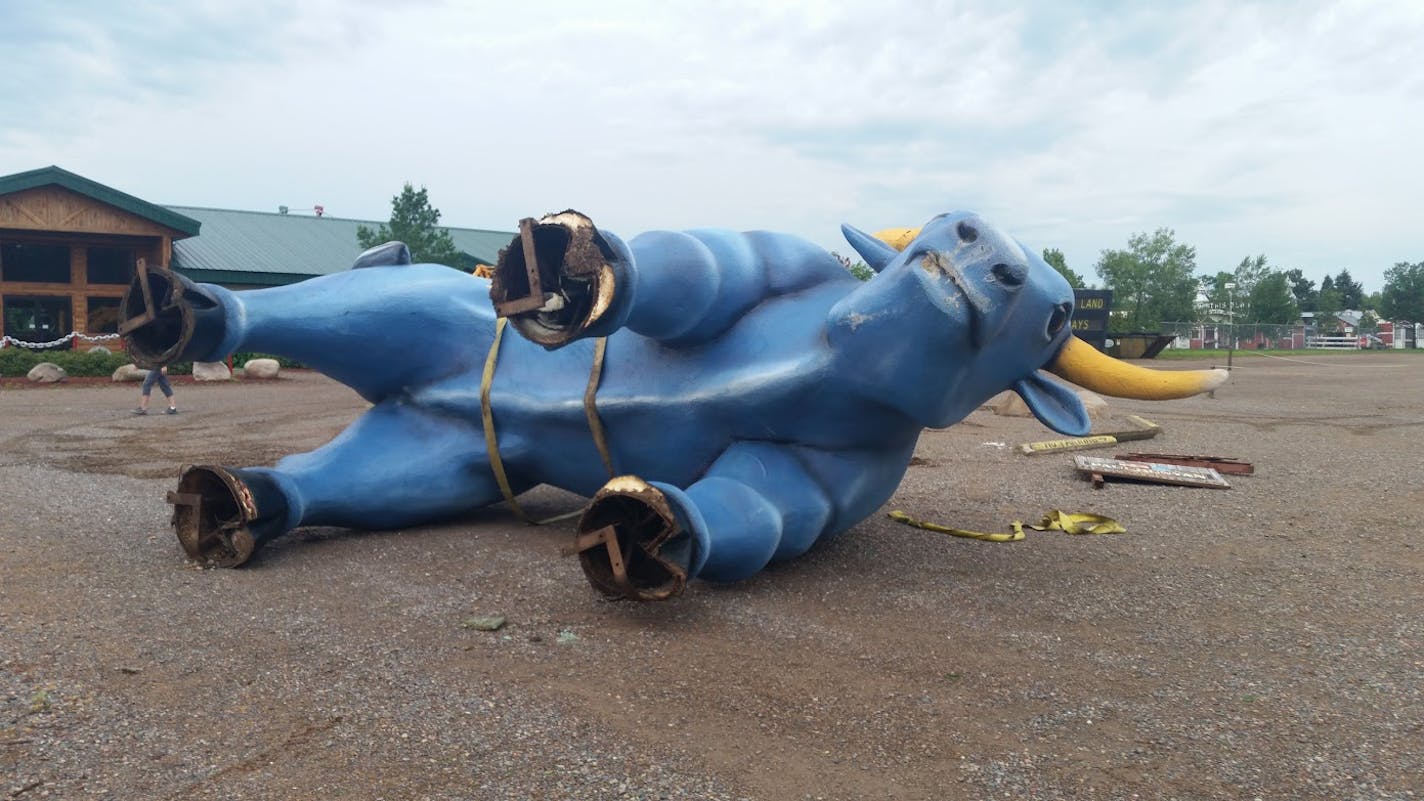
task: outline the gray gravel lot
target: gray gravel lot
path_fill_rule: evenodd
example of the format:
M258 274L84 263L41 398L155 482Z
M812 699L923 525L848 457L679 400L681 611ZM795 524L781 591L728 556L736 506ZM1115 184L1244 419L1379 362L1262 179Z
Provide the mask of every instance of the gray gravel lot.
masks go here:
M1073 472L1070 454L1023 457L1007 445L1055 436L1032 421L979 411L951 430L927 432L891 508L950 526L996 532L1054 509L1106 513L1129 528L1126 535L1076 537L1044 532L1010 545L975 542L908 528L878 516L800 559L733 586L695 582L681 599L653 606L603 602L586 585L575 561L558 557L570 527L526 528L499 507L459 521L395 532L305 529L269 547L242 570L203 570L186 562L167 525L165 498L182 463L263 464L326 441L366 407L352 392L315 374L218 386L177 383L182 415L133 417L134 386L0 387L0 798L155 799L1026 799L1424 799L1424 457L1424 357L1387 353L1284 360L1242 355L1232 381L1215 396L1163 403L1113 401L1113 415L1140 414L1163 425L1163 436L1125 449L1243 457L1258 469L1226 491L1114 483L1096 491ZM576 507L578 498L544 487L526 496L534 515ZM470 617L499 614L509 623L495 633L465 627Z

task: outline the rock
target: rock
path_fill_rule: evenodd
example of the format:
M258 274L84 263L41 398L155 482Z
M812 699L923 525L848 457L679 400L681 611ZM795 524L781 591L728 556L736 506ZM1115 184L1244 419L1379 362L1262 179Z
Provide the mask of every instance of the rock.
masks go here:
M1033 417L1032 413L1019 395L1012 391L1004 391L983 405L999 416L1024 417ZM1076 388L1075 392L1086 408L1089 419L1096 420L1106 415L1109 408L1106 400L1101 396L1086 389Z
M133 364L128 364L118 367L110 378L114 382L142 381L146 378L148 371L140 368Z
M490 616L482 616L469 618L462 624L465 628L490 632L497 631L505 625L507 619L502 615L494 615Z
M64 381L67 377L66 371L54 363L42 362L34 366L27 374L28 381L39 383L55 383Z
M277 360L269 358L258 358L247 361L243 367L244 377L254 379L274 379L278 377L280 370L280 365Z
M193 362L192 375L195 381L227 381L232 379L232 373L224 362Z
M109 353L110 349L102 345L93 345L88 348L86 352L91 353Z

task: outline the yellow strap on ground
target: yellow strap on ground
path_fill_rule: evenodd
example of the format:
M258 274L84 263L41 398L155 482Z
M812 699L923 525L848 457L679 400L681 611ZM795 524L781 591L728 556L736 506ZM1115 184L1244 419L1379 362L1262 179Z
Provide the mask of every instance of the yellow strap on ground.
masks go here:
M1091 513L1067 513L1052 509L1038 525L1028 526L1038 531L1059 530L1069 534L1103 534L1126 533L1126 529L1114 519Z
M1126 533L1126 529L1113 519L1092 513L1065 513L1058 510L1052 510L1046 514L1040 523L1026 525L1019 521L1011 521L1012 532L1006 533L986 533L948 527L934 523L913 518L901 511L895 510L888 513L889 518L905 525L958 537L990 542L1014 542L1024 539L1024 527L1040 531L1059 530L1071 534L1095 534Z
M481 413L490 466L505 501L520 519L531 525L542 525L572 518L583 513L581 509L539 520L532 519L517 502L509 482L499 451L490 402L490 394L502 337L507 322L507 318L498 318L492 343L483 368L480 391ZM584 398L586 415L599 454L611 478L615 476L610 453L607 447L604 429L597 414L595 403L596 393L600 381L606 346L606 337L596 339L593 363Z

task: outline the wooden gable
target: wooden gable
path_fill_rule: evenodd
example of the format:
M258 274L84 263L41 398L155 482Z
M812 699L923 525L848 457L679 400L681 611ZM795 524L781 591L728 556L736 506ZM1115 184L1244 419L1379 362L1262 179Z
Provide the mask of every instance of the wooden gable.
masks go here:
M33 231L180 238L186 234L130 212L56 185L49 185L20 190L0 196L0 229L19 229Z

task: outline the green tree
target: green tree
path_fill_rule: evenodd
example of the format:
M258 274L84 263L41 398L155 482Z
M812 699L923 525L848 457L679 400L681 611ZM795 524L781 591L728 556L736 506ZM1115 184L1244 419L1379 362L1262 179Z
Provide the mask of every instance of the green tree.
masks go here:
M1138 233L1130 237L1127 250L1103 250L1096 266L1097 273L1115 293L1115 304L1121 313L1115 314L1110 322L1110 330L1117 332L1157 329L1163 321L1185 321L1194 319L1194 300L1198 284L1195 275L1195 248L1176 242L1173 229L1161 228L1152 234Z
M876 275L875 271L871 268L863 261L853 261L849 258L842 255L837 252L833 251L831 255L837 259L843 267L855 277L862 281L868 281Z
M1236 283L1235 273L1220 271L1213 276L1205 276L1200 279L1201 290L1205 293L1209 309L1213 312L1221 315L1239 312L1235 305L1235 300L1240 297L1238 289L1229 289L1227 285Z
M1290 269L1286 273L1287 278L1291 285L1292 291L1302 311L1314 311L1317 293L1314 280L1306 279L1301 269Z
M366 249L394 240L404 242L410 249L413 261L417 263L435 263L455 266L463 259L447 229L438 227L441 212L430 205L427 190L423 185L417 192L410 183L405 183L401 193L392 198L392 214L388 224L381 224L375 230L363 225L358 227L357 236L360 247Z
M1083 278L1067 266L1065 257L1061 251L1055 248L1045 248L1042 253L1042 259L1067 280L1070 286L1075 289L1087 288Z
M1253 257L1244 257L1234 272L1234 280L1237 285L1236 290L1241 296L1249 296L1257 284L1272 272L1264 253Z
M1322 280L1322 287L1317 296L1315 314L1314 318L1322 335L1334 330L1337 320L1336 315L1345 308L1340 303L1340 293L1334 288L1332 279L1328 276Z
M1299 307L1291 290L1289 280L1286 273L1273 271L1256 281L1247 298L1245 322L1269 324L1293 324L1299 319Z
M1385 272L1379 307L1380 312L1384 318L1393 321L1424 322L1424 261L1416 263L1399 262Z
M1341 309L1356 310L1361 308L1364 295L1363 288L1360 283L1353 281L1348 269L1343 269L1334 277L1333 288L1339 293Z

